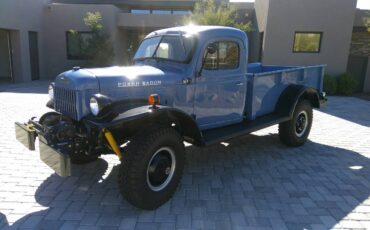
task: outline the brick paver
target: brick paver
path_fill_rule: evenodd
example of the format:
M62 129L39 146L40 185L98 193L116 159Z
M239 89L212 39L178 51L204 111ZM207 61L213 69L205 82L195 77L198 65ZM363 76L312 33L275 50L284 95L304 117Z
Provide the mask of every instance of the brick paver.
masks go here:
M276 126L256 132L251 135L201 149L192 146L186 147L187 162L182 183L172 199L167 203L155 211L143 211L130 206L120 195L116 182L118 160L113 156L104 156L96 162L83 166L74 167L76 174L68 178L60 178L39 160L38 151L29 151L15 141L13 122L26 120L32 116L41 114L47 110L44 105L48 99L46 92L47 84L39 82L30 84L14 85L10 87L0 86L0 229L179 229L366 229L370 228L370 102L350 97L330 97L329 105L325 109L314 112L314 121L309 141L304 146L297 148L288 148L279 142Z

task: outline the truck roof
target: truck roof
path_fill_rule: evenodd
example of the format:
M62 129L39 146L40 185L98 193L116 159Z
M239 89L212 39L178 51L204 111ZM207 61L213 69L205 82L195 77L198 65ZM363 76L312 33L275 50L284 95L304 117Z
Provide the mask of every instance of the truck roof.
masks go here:
M201 35L199 34L205 35L209 34L216 35L233 36L242 37L246 36L244 32L238 29L232 27L216 26L206 26L190 25L188 26L184 26L168 28L155 31L147 35L146 38L147 38L160 35L177 34L196 34Z

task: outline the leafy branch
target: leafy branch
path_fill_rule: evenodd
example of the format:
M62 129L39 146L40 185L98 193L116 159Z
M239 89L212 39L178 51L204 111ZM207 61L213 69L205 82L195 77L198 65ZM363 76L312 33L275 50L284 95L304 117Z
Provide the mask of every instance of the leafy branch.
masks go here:
M246 32L252 31L252 22L242 22L243 15L238 12L237 8L224 0L216 4L215 0L198 0L195 5L193 13L184 17L182 22L185 24L210 25L214 25L234 27Z

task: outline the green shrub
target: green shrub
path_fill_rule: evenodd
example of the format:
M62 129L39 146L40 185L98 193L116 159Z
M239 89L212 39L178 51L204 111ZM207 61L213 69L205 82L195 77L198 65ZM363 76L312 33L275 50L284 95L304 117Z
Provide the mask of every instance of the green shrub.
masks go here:
M351 74L347 73L342 73L337 79L337 91L339 94L346 95L351 95L355 92L357 84L357 82L356 80Z
M335 78L334 78L330 75L329 74L325 74L324 79L323 87L325 92L329 95L333 95L337 93L337 82Z

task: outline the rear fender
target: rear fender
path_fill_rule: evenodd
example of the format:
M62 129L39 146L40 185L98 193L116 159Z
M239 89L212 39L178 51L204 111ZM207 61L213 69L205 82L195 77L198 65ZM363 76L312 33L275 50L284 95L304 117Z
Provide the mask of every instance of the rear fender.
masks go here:
M275 113L276 113L282 116L287 116L290 118L294 117L293 116L294 110L296 106L300 100L305 99L311 102L312 107L316 108L320 108L320 97L318 92L316 89L302 85L289 85L283 92L280 96L275 108Z

